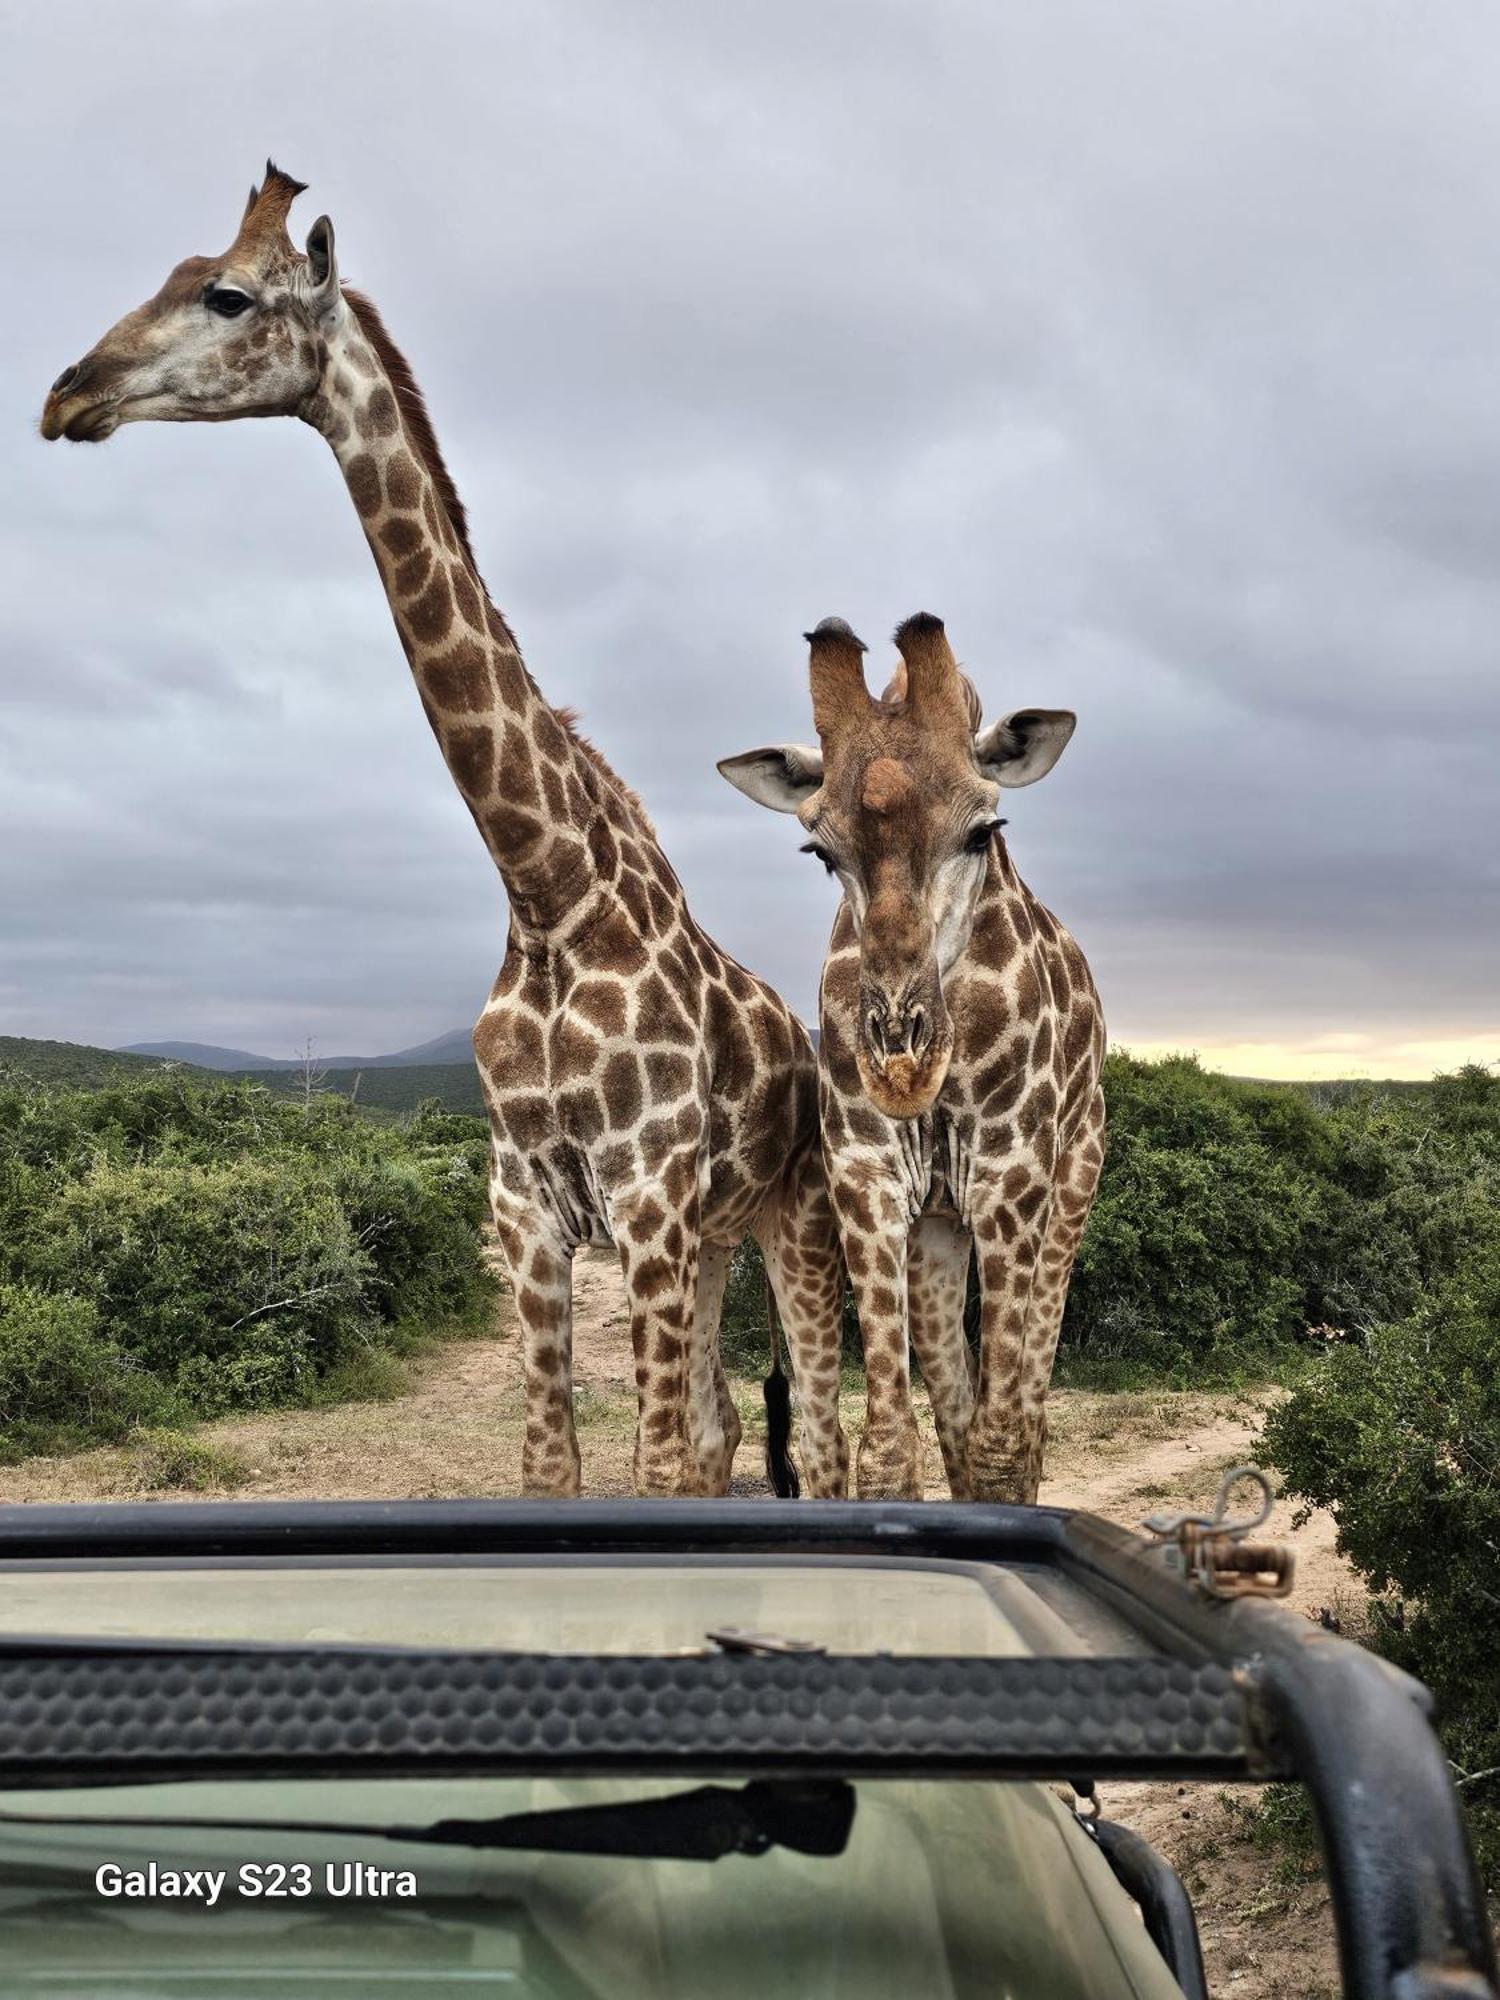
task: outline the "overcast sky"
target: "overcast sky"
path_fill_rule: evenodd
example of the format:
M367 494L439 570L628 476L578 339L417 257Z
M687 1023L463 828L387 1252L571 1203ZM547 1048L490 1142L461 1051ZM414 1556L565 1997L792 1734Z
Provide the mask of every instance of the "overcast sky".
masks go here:
M548 697L568 704L648 805L702 923L810 1017L834 893L789 820L760 811L716 777L717 756L811 733L802 630L836 611L871 641L874 680L894 622L917 607L939 611L991 714L1028 703L1076 707L1079 731L1053 776L1009 804L1017 865L1089 953L1115 1039L1268 1074L1407 1073L1500 1053L1500 20L1485 5L880 1L312 0L286 11L206 0L3 0L5 359L0 404L0 1031L117 1044L172 1035L284 1053L390 1049L474 1018L504 951L504 895L425 726L355 515L327 447L297 422L130 427L102 450L42 445L34 428L47 383L187 254L225 248L267 152L310 185L293 227L333 215L344 276L372 293L423 383L491 585Z

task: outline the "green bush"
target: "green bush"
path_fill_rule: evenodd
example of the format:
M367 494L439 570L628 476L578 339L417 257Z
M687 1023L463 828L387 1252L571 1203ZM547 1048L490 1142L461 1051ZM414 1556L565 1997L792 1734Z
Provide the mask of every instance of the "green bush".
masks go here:
M1500 1885L1500 1666L1493 1642L1495 1608L1500 1599L1500 1218L1493 1213L1457 1268L1408 1318L1372 1333L1366 1346L1335 1349L1268 1418L1261 1447L1299 1497L1336 1512L1340 1546L1377 1594L1374 1625L1380 1650L1430 1683L1438 1699L1441 1730L1465 1792L1487 1878Z
M1500 1196L1500 1078L1477 1066L1414 1088L1359 1086L1312 1089L1247 1083L1206 1072L1188 1057L1148 1063L1115 1051L1106 1062L1105 1087L1110 1129L1104 1174L1075 1270L1062 1336L1059 1378L1116 1387L1139 1380L1210 1384L1289 1366L1307 1329L1332 1326L1355 1338L1410 1311L1480 1241Z
M161 1389L126 1352L101 1334L97 1309L90 1300L42 1291L26 1285L0 1284L0 1456L10 1460L40 1449L73 1447L116 1439L169 1406Z
M249 1083L196 1082L168 1072L91 1091L0 1090L0 1284L12 1300L1 1362L0 1451L114 1435L157 1414L196 1416L326 1397L361 1383L389 1382L393 1370L372 1357L405 1351L430 1332L484 1323L495 1299L478 1232L487 1204L488 1143L483 1124L427 1107L399 1122L373 1126L341 1099L290 1102ZM61 1355L56 1370L26 1358L51 1345ZM77 1379L93 1383L92 1399L78 1415Z

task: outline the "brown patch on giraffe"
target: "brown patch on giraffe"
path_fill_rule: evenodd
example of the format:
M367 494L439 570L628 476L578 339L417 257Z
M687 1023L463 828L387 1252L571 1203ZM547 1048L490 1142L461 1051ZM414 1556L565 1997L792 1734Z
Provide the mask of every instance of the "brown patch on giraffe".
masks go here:
M480 596L473 579L467 570L462 565L451 567L449 571L455 605L464 622L478 632L483 632L485 628Z
M346 483L357 510L365 517L375 513L381 505L381 489L379 469L375 459L370 454L361 454L350 461L344 468Z
M499 1116L507 1133L516 1147L523 1153L535 1152L552 1127L552 1102L546 1095L523 1093L506 1095L499 1107Z
M471 725L448 728L442 738L445 757L454 776L467 798L480 801L489 795L494 783L494 742L488 727Z
M428 687L446 709L472 712L489 706L493 691L487 654L477 643L461 639L447 655L428 664L424 673Z
M500 740L499 761L505 793L510 803L540 811L542 803L535 776L534 755L529 738L513 720L506 720Z
M605 1128L604 1108L593 1085L561 1091L557 1099L559 1127L581 1145L589 1148L603 1135Z
M419 510L424 490L421 476L416 461L406 451L398 451L392 454L386 465L385 488L390 505L404 513L414 513ZM425 527L413 521L410 525L413 534L420 539L425 535Z
M602 1045L596 1036L566 1013L553 1019L547 1034L547 1055L549 1071L553 1077L584 1077L592 1074L602 1053Z
M616 875L620 861L618 841L607 817L601 814L592 817L589 823L587 836L597 875L601 881L610 882Z
M656 1101L669 1100L683 1096L691 1089L693 1082L693 1067L685 1055L650 1049L644 1058L648 1092Z
M423 544L422 530L416 523L402 519L393 519L385 522L377 532L379 541L388 553L398 559L409 555Z
M664 1041L681 1045L696 1040L693 1026L680 1002L654 969L640 984L636 995L635 1032L638 1039L645 1041Z
M649 1242L662 1230L666 1220L666 1211L658 1200L648 1195L640 1201L628 1218L626 1225L629 1234L638 1242Z
M633 1127L640 1116L644 1100L639 1062L634 1053L618 1052L606 1063L601 1083L601 1090L611 1125L616 1129Z
M601 980L586 980L574 988L569 996L569 1005L609 1039L617 1039L625 1033L626 1012L624 991L618 984Z
M576 769L570 769L566 778L566 799L568 812L576 824L583 824L591 817L591 799Z
M550 817L555 823L568 823L570 819L565 788L561 773L553 763L543 760L538 767L538 774L546 807Z
M531 732L533 740L543 756L560 765L567 757L568 735L555 713L544 704L536 708L531 719Z
M513 854L518 862L528 857L533 849L543 840L545 830L542 820L535 814L502 800L487 809L484 815L484 825L493 843L501 850Z
M639 935L619 909L607 907L591 927L584 942L582 962L591 970L607 972L630 980L651 961Z
M431 645L445 637L453 623L454 611L451 592L445 572L439 570L424 592L410 604L405 614L407 622L414 638L423 645Z
M432 557L426 546L418 546L408 557L397 564L392 576L392 585L401 597L411 597L418 593L428 581L432 570Z
M367 400L364 410L364 421L367 428L377 436L391 436L398 429L400 420L395 398L390 390L383 385L374 389Z
M846 1128L851 1137L864 1143L878 1145L884 1143L888 1136L889 1126L862 1098L844 1106L844 1116Z

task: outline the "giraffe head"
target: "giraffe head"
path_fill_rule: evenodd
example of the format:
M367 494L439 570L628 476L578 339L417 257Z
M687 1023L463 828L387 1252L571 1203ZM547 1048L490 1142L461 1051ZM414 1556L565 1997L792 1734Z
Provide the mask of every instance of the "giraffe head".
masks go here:
M901 661L880 700L870 698L863 675L863 646L843 619L826 619L808 636L814 719L822 748L787 745L759 749L719 763L726 778L761 804L796 815L810 837L806 849L841 880L860 944L857 1059L862 1083L872 1102L889 1116L909 1120L930 1108L944 1082L954 1042L942 981L968 944L1001 822L997 815L1000 788L1030 785L1050 771L1072 734L1076 717L1068 711L1023 708L981 729L979 696L958 668L940 620L922 612L906 620L894 634Z
M200 421L302 413L318 389L325 353L323 334L337 314L340 298L331 224L325 216L313 224L304 253L296 251L286 231L288 210L303 186L268 162L264 182L252 189L235 241L217 257L193 256L178 264L155 295L112 327L84 357L64 370L48 393L41 421L43 437L102 442L124 422L143 420Z

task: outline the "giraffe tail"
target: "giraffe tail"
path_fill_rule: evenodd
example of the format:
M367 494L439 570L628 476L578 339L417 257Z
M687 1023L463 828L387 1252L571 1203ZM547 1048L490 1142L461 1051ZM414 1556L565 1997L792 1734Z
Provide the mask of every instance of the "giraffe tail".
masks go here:
M800 1493L800 1480L790 1452L791 1420L791 1385L782 1364L780 1326L773 1290L768 1276L764 1287L770 1337L771 1368L763 1384L767 1426L766 1449L766 1473L773 1491L778 1498L798 1498Z

